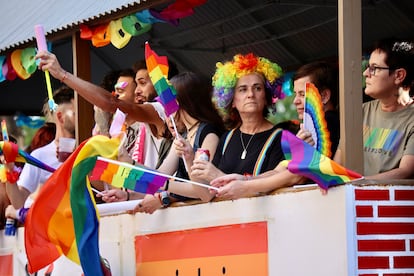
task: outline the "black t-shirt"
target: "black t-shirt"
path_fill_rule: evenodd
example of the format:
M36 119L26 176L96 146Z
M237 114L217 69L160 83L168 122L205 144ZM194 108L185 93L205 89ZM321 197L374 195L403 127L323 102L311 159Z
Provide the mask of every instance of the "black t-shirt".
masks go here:
M208 123L201 123L197 131L197 133L194 142L193 148L194 152L201 146L203 142L207 135L211 133L215 133L219 138L224 133L218 127L212 124ZM189 176L185 168L185 166L182 158L179 158L179 162L177 171L176 176L181 178L184 179L189 179ZM171 196L175 198L179 201L183 201L193 199L188 197L183 196L172 193L170 193Z
M223 155L222 153L224 144L228 133L224 134L221 138L219 143L212 163L223 172L227 174L232 173L245 174L253 174L257 160L267 140L276 128L275 126L272 129L252 135L243 133L242 136L239 128L235 130L228 143ZM281 146L281 130L273 140L268 149L265 156L262 156L263 162L259 174L274 169L279 163L281 161L285 159ZM243 148L241 141L243 139L247 154L245 159L241 159ZM248 147L247 144L251 137L251 141Z
M201 123L197 131L197 132L193 147L194 153L201 146L205 138L208 134L213 133L220 137L223 133L218 127L212 124L208 123ZM176 176L181 178L188 179L189 179L188 173L187 172L183 161L182 158L179 158L179 163Z

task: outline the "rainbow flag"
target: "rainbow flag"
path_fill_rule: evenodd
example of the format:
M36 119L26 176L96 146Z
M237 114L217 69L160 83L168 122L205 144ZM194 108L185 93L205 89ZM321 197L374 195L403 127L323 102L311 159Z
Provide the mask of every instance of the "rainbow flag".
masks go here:
M97 156L104 156L110 158L116 158L119 145L119 139L110 139L105 136L97 135L82 143L75 151L52 175L44 185L28 213L25 224L25 245L29 271L33 273L51 263L63 254L76 263L81 265L85 275L103 275L104 271L99 252L98 237L99 218L87 175L94 167Z
M328 157L332 157L331 148L331 144L330 135L325 118L325 114L320 94L318 90L313 83L306 83L305 97L304 116L304 128L312 133L312 137L315 142L315 148L322 154Z
M8 162L18 162L27 163L35 166L50 172L54 172L56 170L55 169L35 158L26 152L20 149L18 149L18 146L14 143L6 141L0 141L0 155L4 155L6 160L8 160Z
M166 56L158 56L150 47L148 42L146 42L145 47L145 53L146 63L150 78L158 95L158 99L164 107L167 116L169 116L178 110L179 106L176 100L176 94L177 94L175 89L168 80L168 72L169 68L168 64L168 60Z
M311 146L288 131L282 131L282 149L287 160L289 160L287 167L290 172L304 176L316 182L320 188L326 190L330 187L362 178L362 175L345 168L324 155Z
M126 163L118 162L111 160L111 162L99 158L96 162L96 164L90 176L90 180L100 180L109 183L113 186L119 188L123 187L137 192L149 194L154 194L158 189L164 185L168 177L161 175L155 171L147 169L141 166L137 166L135 167Z

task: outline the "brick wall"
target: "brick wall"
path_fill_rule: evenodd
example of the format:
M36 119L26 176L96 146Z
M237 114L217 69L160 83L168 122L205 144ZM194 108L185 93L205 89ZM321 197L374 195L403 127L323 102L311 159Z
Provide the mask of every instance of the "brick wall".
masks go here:
M376 187L368 186L366 187L356 187L354 192L355 200L357 247L357 253L358 275L363 276L414 276L414 186L392 186Z

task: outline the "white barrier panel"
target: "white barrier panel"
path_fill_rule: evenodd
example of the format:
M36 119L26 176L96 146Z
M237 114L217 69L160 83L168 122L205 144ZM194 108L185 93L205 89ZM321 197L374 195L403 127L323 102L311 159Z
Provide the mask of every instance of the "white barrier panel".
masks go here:
M111 266L112 275L138 275L142 276L173 275L177 276L214 275L236 276L245 275L287 275L291 276L314 275L323 276L368 274L378 270L382 273L414 273L414 266L407 266L414 251L409 242L414 240L414 223L410 211L414 206L414 182L407 185L376 185L367 186L351 184L331 188L327 195L322 195L319 189L314 187L302 189L284 189L277 194L259 197L167 208L156 211L153 215L138 213L103 216L100 221L100 251L102 256L108 260ZM13 275L25 275L24 268L25 262L23 228L20 228L16 237L5 237L3 231L0 237L0 265L10 264L10 254L13 253ZM400 252L398 256L389 252L376 253L369 245L377 239L386 241L397 238L402 239ZM52 275L74 276L81 275L80 267L61 257ZM101 214L119 213L121 208L132 209L137 202L99 206ZM379 263L377 258L392 263L394 267L382 268L374 267ZM357 242L364 246L357 249ZM397 218L389 218L392 214ZM44 275L44 271L37 275Z
M263 271L256 271L256 275L348 275L347 260L346 193L346 187L331 188L327 196L323 196L319 190L298 191L267 196L170 208L159 210L152 214L121 215L101 218L100 248L103 256L110 261L112 270L118 275L252 275L248 268L255 266L257 260L263 260L264 255L266 265ZM266 232L265 237L259 230L257 235L246 236L239 247L234 250L226 249L235 245L230 239L232 232L236 242L240 242L240 228L255 228L255 223L264 224ZM260 248L256 254L243 250L253 243L266 242L266 249ZM227 232L228 242L216 239L224 228ZM239 267L244 268L245 274L238 274ZM198 237L198 242L193 240Z

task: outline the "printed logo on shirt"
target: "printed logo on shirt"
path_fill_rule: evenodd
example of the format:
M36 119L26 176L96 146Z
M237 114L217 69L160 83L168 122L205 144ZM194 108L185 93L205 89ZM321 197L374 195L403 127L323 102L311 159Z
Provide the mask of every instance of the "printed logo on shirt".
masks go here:
M135 129L131 127L128 127L126 131L126 138L127 136L124 146L128 153L129 153L133 150L135 143L137 137L139 132L139 128Z
M403 133L396 130L391 129L379 128L373 128L365 126L363 131L364 139L364 151L366 152L389 156L393 155L399 147L402 141Z

